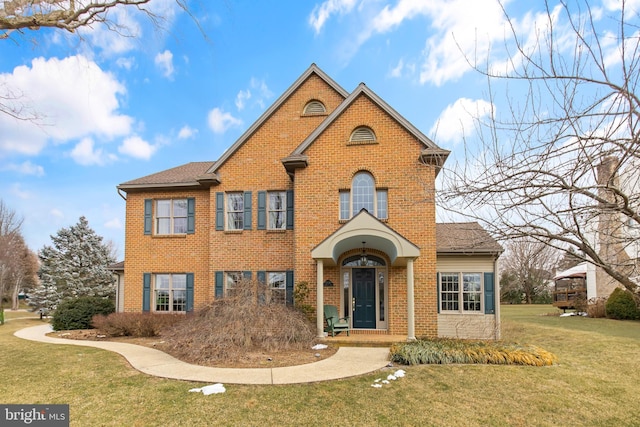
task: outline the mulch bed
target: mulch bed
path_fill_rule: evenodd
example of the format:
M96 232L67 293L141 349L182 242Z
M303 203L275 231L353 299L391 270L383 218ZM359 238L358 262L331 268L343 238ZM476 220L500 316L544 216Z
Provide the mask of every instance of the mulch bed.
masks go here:
M286 349L267 352L261 349L250 349L242 352L242 356L233 360L229 359L225 360L202 362L195 356L190 360L186 360L171 353L162 337L139 338L133 337L110 337L95 328L87 330L75 330L51 332L48 336L59 338L81 340L104 341L115 341L145 346L167 352L173 356L186 362L206 366L240 368L263 368L293 366L316 362L331 356L337 351L337 347L330 346L324 350L302 349Z

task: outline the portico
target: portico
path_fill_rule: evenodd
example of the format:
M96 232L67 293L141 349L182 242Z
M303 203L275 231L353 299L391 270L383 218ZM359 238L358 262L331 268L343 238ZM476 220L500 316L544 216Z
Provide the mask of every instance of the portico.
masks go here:
M342 313L348 313L353 328L375 330L386 329L389 310L387 301L390 290L388 268L399 267L406 268L407 321L406 340L415 340L414 278L413 267L414 260L420 256L420 249L401 235L364 209L326 238L312 250L311 254L316 263L316 289L317 337L324 337L323 305L325 304L324 291L324 267L341 267L340 297Z

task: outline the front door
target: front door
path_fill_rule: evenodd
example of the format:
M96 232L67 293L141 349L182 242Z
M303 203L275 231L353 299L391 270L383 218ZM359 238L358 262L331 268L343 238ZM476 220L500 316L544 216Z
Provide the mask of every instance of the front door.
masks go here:
M376 329L376 300L375 283L376 276L374 268L353 268L353 308L353 327L357 328Z

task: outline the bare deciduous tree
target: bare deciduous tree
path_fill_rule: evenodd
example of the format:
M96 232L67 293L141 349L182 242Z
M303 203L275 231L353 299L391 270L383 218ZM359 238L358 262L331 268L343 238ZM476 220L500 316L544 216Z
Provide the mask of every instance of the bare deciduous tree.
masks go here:
M514 291L523 296L526 303L531 304L539 296L548 291L547 283L553 276L553 272L557 263L558 253L555 249L538 241L528 238L507 241L505 254L501 258L501 290L508 291Z
M23 220L0 199L0 310L2 310L2 302L5 295L5 291L11 287L11 277L15 272L16 265L15 261L16 255L19 251L17 248L23 241L21 233L21 227Z
M508 18L511 32L504 45L514 47L504 65L469 63L486 77L492 102L503 95L510 108L501 114L494 110L489 120L477 119L481 148L473 153L473 161L446 169L438 203L450 211L474 218L502 240L525 238L565 251L573 248L585 260L593 263L629 290L638 293L637 243L640 226L640 99L637 92L640 62L639 14L621 1L617 16L591 9L588 0L569 3L562 1L552 9L547 5L545 18L537 22L535 38L519 36L516 22ZM614 23L615 31L602 31L603 20Z
M98 24L105 25L116 31L127 30L109 18L109 11L120 6L132 6L145 13L156 21L158 17L146 7L150 0L5 0L0 12L0 39L7 39L12 31L37 30L44 27L61 29L73 32L80 28ZM177 5L186 10L184 1L176 0Z

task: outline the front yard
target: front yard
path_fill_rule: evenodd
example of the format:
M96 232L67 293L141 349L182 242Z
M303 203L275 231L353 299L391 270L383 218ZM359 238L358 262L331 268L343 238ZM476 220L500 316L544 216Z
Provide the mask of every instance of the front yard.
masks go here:
M542 316L554 310L552 306L502 306L504 339L540 346L558 356L559 364L552 367L499 366L491 365L437 365L402 367L407 375L382 388L371 387L374 380L388 374L375 373L357 378L323 383L286 386L246 386L226 385L227 393L207 396L187 390L204 385L150 377L131 369L121 356L101 350L70 346L50 345L24 341L13 336L14 330L38 324L40 320L15 319L0 327L0 375L3 379L1 403L69 403L71 413L71 425L127 425L132 426L177 425L324 425L328 423L344 425L443 425L547 426L566 425L614 426L636 426L640 391L637 366L640 347L640 323L575 317Z

